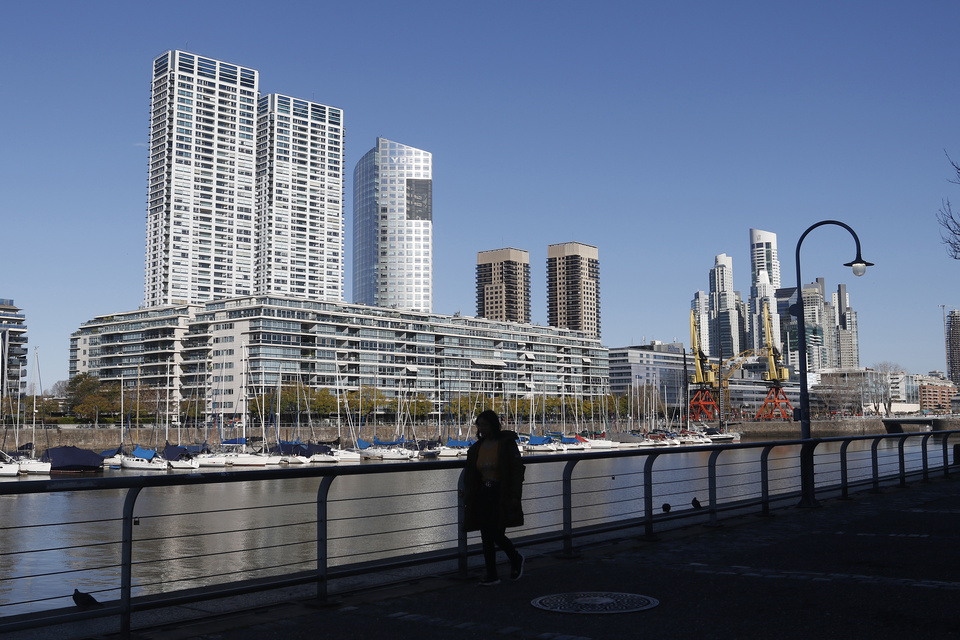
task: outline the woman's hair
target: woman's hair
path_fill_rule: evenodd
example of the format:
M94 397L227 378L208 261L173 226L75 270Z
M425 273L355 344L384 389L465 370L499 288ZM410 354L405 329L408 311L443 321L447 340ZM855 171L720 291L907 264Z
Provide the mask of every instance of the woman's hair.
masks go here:
M492 410L484 410L477 416L476 421L478 428L482 422L488 425L493 433L497 433L501 431L502 427L498 414Z

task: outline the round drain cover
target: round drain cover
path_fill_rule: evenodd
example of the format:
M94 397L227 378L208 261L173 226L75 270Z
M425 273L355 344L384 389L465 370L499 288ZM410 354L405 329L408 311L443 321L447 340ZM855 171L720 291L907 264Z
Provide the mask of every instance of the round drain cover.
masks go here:
M533 606L550 611L568 613L604 614L633 612L653 608L659 604L658 600L646 596L626 593L606 592L575 592L538 597L531 602Z

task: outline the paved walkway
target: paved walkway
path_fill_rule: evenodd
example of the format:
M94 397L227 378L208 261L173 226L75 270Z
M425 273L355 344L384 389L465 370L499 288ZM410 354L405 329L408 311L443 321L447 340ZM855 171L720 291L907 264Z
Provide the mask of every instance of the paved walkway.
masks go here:
M187 622L162 623L135 631L142 640L221 639L237 640L364 639L542 639L679 638L700 640L741 638L814 639L960 639L960 479L941 480L859 495L848 501L831 500L814 509L790 508L768 517L748 516L725 522L720 528L697 525L667 533L656 541L636 540L592 548L573 560L529 554L523 579L486 588L448 576L426 577L414 583L350 595L320 609L307 600L292 600ZM536 608L530 602L543 596L584 592L636 594L658 601L656 607L616 614L563 613ZM568 597L570 603L616 602Z

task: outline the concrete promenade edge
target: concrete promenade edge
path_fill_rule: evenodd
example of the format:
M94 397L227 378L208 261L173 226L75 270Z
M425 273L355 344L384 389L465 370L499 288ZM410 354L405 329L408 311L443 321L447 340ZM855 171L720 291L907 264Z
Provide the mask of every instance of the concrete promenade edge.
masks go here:
M251 597L229 603L198 603L191 620L170 620L169 614L145 612L135 617L134 637L143 640L294 640L328 637L344 640L374 638L394 640L535 638L539 639L692 638L699 640L745 638L851 639L960 638L960 479L937 478L931 482L861 493L848 500L822 500L818 508L789 507L768 517L752 515L725 520L717 527L697 524L659 534L655 541L639 538L586 548L574 559L561 559L539 548L522 549L528 557L523 578L511 583L505 563L501 568L501 585L479 587L479 570L467 582L450 575L425 576L397 586L351 592L322 607L295 591L270 602ZM604 614L562 613L535 608L530 602L542 596L585 592L638 594L658 601L657 606L637 612ZM96 633L82 624L67 629L51 628L8 634L9 640L119 638L117 632Z

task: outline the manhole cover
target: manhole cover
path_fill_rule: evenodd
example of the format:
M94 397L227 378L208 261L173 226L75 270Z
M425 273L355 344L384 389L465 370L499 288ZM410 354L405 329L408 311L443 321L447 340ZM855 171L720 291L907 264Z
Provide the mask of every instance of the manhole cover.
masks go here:
M659 604L658 600L646 596L626 593L604 592L575 592L545 596L534 599L531 603L535 607L555 612L597 614L634 612L652 608Z

